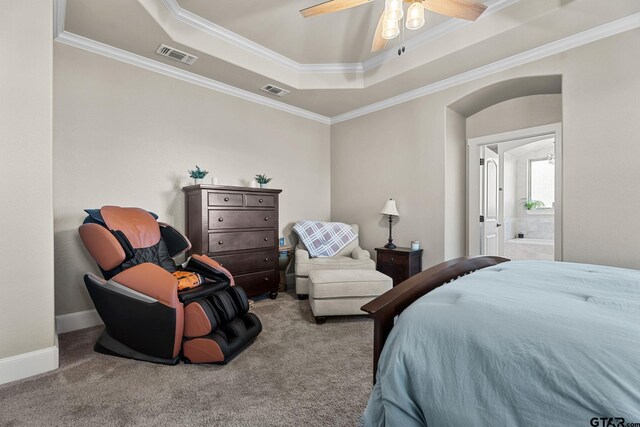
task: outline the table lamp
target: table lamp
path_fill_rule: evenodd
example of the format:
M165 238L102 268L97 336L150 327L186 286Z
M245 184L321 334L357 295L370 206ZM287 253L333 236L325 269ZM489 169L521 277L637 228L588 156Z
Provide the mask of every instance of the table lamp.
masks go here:
M390 249L395 249L396 245L393 244L392 231L392 224L394 216L399 217L399 214L397 210L396 203L393 199L389 199L385 204L383 208L379 213L383 215L388 215L389 225L389 236L388 243L383 247Z

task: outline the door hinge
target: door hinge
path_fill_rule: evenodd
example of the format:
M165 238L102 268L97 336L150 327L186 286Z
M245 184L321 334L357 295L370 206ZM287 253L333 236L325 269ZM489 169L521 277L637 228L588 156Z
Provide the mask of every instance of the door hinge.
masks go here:
M480 160L480 166L484 166L485 164L485 159L483 158L478 159Z
M485 217L482 215L480 215L480 222L483 223L485 222Z

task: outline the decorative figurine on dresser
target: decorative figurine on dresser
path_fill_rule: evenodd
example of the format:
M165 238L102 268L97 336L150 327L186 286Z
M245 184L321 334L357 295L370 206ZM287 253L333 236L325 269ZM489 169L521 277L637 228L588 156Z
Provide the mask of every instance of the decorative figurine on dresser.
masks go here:
M279 243L278 208L278 197L282 190L274 189L210 185L192 185L184 187L186 206L186 234L192 245L190 253L205 254L217 261L233 274L236 285L241 286L249 297L268 293L271 299L276 299L278 292L279 278L278 247Z

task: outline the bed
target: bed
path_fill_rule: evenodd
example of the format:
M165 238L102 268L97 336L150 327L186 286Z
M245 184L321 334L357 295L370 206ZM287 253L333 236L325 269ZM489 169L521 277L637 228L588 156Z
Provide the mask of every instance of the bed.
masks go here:
M640 423L640 271L592 265L543 261L510 261L497 257L477 257L452 260L418 274L363 307L375 320L374 347L374 386L363 418L365 426L404 426L608 425L592 418L612 418L612 425L620 425L620 417L631 423Z

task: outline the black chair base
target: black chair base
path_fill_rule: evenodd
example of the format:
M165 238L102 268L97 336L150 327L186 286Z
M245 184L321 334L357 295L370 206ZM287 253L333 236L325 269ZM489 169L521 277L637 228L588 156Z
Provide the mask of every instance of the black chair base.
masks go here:
M168 359L155 357L143 354L134 350L118 341L109 335L108 331L105 329L97 341L94 347L94 351L104 354L119 357L143 361L159 364L170 365L175 365L179 363L179 357Z

